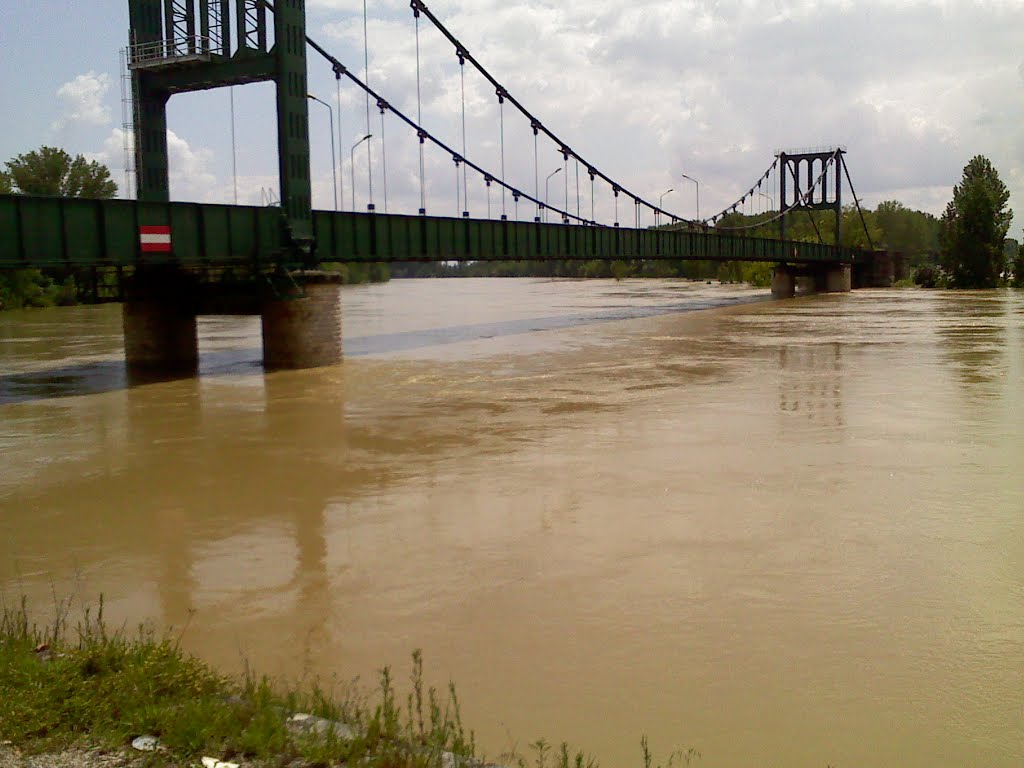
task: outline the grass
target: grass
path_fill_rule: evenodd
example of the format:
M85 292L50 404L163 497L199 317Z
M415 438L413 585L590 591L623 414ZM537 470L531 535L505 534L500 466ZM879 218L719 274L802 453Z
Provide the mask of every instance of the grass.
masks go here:
M333 693L314 683L305 690L287 687L249 672L237 680L219 674L181 649L179 640L140 626L135 632L110 631L104 619L102 600L96 613L87 610L73 628L68 625L66 606L57 605L51 625L32 625L24 598L16 607L0 606L0 738L27 753L49 753L71 748L121 751L140 735L156 735L162 748L146 755L151 766L197 764L200 756L272 766L317 766L356 765L367 768L454 768L484 765L471 732L465 730L454 684L444 694L424 685L422 654L413 652L409 694L400 704L390 669L381 670L375 691L363 694L353 684ZM595 760L562 744L556 749L542 739L530 745L528 756L514 752L499 758L509 768L598 768ZM301 712L350 726L350 739L329 728L319 733L290 730L288 716ZM688 764L700 755L693 751L673 754L664 768ZM643 768L652 768L651 755L643 738Z
M376 696L362 695L350 687L338 698L316 684L306 691L292 690L250 673L237 681L219 674L199 660L183 652L176 640L140 627L135 633L108 630L101 607L70 629L59 612L51 626L32 626L25 602L0 610L0 737L30 754L80 747L114 750L124 748L137 736L148 734L158 737L162 750L152 754L152 764L196 763L201 755L227 760L257 761L269 765L288 765L297 760L312 767L355 762L368 767L440 765L446 752L471 761L476 757L473 736L464 730L454 687L444 698L433 688L424 689L422 659L418 652L413 655L413 692L404 711L398 704L390 670L382 670ZM289 729L286 718L297 711L350 725L356 736L346 740L334 731L301 733Z

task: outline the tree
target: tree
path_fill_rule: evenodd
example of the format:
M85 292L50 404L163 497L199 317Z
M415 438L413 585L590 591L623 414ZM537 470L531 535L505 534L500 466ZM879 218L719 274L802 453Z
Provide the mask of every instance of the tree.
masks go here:
M1013 282L1013 286L1019 288L1024 288L1024 240L1018 245L1016 255L1012 262Z
M908 208L898 201L888 200L880 203L874 213L875 219L882 231L882 242L889 251L903 253L910 265L917 266L932 262L939 249L939 220L930 214Z
M953 198L947 206L940 223L941 262L953 287L966 288L991 288L997 286L1007 268L1004 243L1013 214L1008 207L1009 191L988 159L978 154L964 167L962 182L954 187Z
M109 168L95 161L88 161L80 154L73 158L63 149L44 146L38 150L19 155L6 163L7 170L4 176L14 192L30 195L95 198L112 198L117 192L117 184L111 180ZM2 191L4 182L0 179L0 191Z
M0 170L0 194L14 193L32 195L96 198L111 198L117 193L117 185L111 180L109 168L95 161L87 161L81 154L73 158L64 150L45 146L38 150L17 156L6 163L6 171ZM77 290L74 277L64 272L33 269L0 271L0 309L75 304Z

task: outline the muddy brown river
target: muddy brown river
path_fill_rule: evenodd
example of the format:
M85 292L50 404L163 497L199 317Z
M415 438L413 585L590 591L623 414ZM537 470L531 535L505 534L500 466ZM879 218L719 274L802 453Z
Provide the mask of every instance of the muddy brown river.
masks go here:
M275 676L374 680L374 670L387 663L405 681L412 649L422 648L431 682L458 684L465 719L490 757L542 737L586 749L605 766L641 766L639 738L646 733L657 758L680 746L701 751L700 767L1024 766L1024 292L866 291L772 302L755 289L671 281L555 281L525 280L405 280L343 290L346 362L331 369L263 374L257 318L202 318L200 378L127 387L118 306L0 313L0 593L8 603L25 593L41 620L52 611L53 594L85 605L104 595L109 619L184 628L184 645L226 671L250 665Z

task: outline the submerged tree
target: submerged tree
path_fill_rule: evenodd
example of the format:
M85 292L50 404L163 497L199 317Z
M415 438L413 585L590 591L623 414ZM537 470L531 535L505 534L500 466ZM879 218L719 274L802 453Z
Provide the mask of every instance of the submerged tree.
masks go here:
M109 169L104 165L95 161L89 161L80 154L73 158L63 149L44 146L38 150L19 155L6 163L6 176L12 191L28 195L93 198L111 198L117 193L117 184L111 179ZM0 191L4 182L0 179Z
M953 287L968 288L991 288L997 286L1007 268L1004 243L1012 217L1012 211L1007 207L1009 191L988 159L978 154L965 166L961 183L954 187L952 200L947 206L941 220L940 237L942 264Z

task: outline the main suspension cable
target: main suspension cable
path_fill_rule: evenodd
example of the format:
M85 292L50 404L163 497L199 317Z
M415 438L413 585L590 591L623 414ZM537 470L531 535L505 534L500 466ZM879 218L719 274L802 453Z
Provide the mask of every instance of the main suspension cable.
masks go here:
M839 162L844 172L850 188L867 240L871 249L875 250L874 243L867 226L863 211L861 207L859 199L856 193L845 161L840 154Z
M668 215L672 215L623 187L592 165L560 139L516 99L470 54L468 50L427 7L422 0L411 0L410 4L415 14L422 13L477 70L496 89L501 92L508 101L516 107L523 116L529 119L536 135L541 130L550 140L593 170L594 174L636 201L654 211ZM692 223L699 223L674 215L673 218ZM539 193L539 185L535 192Z
M824 179L827 173L828 166L826 165L822 172L807 193L801 193L797 190L797 203L790 208L786 208L785 201L780 201L780 212L772 218L767 220L749 225L732 227L727 226L715 225L714 227L716 231L743 231L755 229L766 226L779 220L789 212L792 208L798 208L807 205L809 195ZM727 213L723 212L724 213L716 215L713 219L720 218ZM736 213L735 208L739 203L733 205L732 212ZM834 157L829 159L829 163L833 162Z
M706 224L714 224L716 220L722 218L731 211L735 212L736 207L745 203L746 199L754 193L754 186L750 191L730 205L725 207L721 212L709 218L705 219L699 223ZM767 179L778 164L779 159L777 156L771 165L761 176L755 186L760 187L761 183Z
M386 109L411 128L417 131L422 143L428 140L442 150L466 165L484 177L491 175L496 182L512 193L517 204L520 197L524 198L537 206L539 211L543 204L538 196L532 196L510 185L503 179L497 179L485 169L469 160L460 156L457 151L424 129L416 122L392 105L383 100L381 96L325 49L307 35L307 43L323 58L339 72L372 97L385 105ZM589 222L558 208L551 208L557 213L583 224L597 222Z

